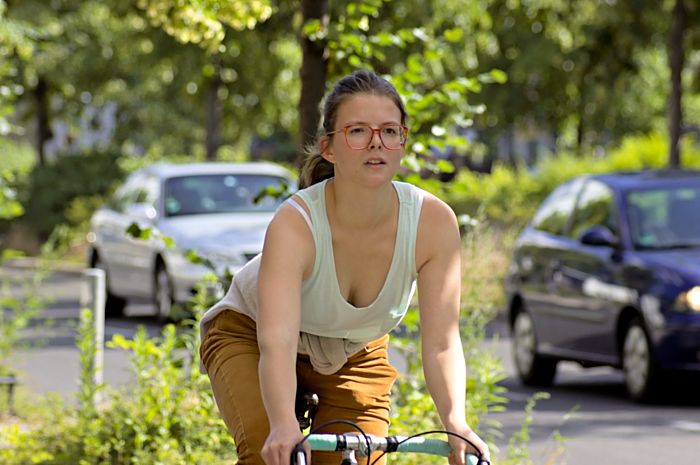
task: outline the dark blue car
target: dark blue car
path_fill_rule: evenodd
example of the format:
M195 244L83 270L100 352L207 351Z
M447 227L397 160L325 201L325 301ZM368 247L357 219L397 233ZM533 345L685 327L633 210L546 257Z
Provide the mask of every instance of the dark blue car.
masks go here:
M543 387L552 384L559 360L575 361L586 367L604 365L623 368L627 392L635 401L654 398L667 374L682 372L700 372L700 171L645 171L641 172L582 176L564 183L548 196L517 240L512 264L506 280L514 360L522 383Z

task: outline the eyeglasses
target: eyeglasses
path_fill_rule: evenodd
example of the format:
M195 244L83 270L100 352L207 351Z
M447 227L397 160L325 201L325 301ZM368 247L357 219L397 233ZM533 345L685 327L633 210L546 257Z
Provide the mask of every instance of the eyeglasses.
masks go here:
M407 140L408 128L402 125L396 124L391 124L383 126L379 128L374 128L365 124L352 124L344 127L338 130L326 133L330 135L340 132L344 133L346 142L349 147L354 150L363 150L369 147L373 138L375 133L378 133L381 142L384 147L389 150L399 150L404 146Z

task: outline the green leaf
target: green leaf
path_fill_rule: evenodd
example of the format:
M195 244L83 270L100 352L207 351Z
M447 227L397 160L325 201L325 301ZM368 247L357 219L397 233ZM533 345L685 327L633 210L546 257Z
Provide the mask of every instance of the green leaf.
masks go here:
M462 41L464 36L464 32L462 28L454 27L456 28L446 29L443 35L446 41L453 43L457 43Z
M185 254L185 258L190 262L194 264L204 264L204 258L199 255L196 250L192 249L188 249Z
M479 78L482 82L489 83L494 83L503 84L508 81L508 77L506 73L499 69L494 69L489 72L481 75L480 74Z
M167 248L172 250L175 246L175 242L173 238L172 237L163 235L162 237L161 235L161 239L166 247Z
M125 232L130 236L136 239L147 240L151 238L152 228L141 228L136 222L132 222L127 228Z
M455 170L454 164L451 161L443 159L439 159L436 164L439 171L443 173L453 173Z

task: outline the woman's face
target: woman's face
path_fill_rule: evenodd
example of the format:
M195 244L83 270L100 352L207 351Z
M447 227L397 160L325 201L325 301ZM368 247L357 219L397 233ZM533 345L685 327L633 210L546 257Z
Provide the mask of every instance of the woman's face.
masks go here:
M405 152L404 146L394 149L387 149L380 138L378 131L373 132L366 148L352 148L348 143L348 139L354 147L360 147L365 144L358 144L358 136L348 131L346 135L342 128L352 125L366 125L373 129L385 128L384 142L391 147L397 146L391 142L393 126L401 125L401 112L392 99L386 96L369 94L357 94L346 99L339 105L333 130L338 132L322 139L323 157L334 164L336 178L347 178L368 186L373 186L390 181L399 170L401 159Z

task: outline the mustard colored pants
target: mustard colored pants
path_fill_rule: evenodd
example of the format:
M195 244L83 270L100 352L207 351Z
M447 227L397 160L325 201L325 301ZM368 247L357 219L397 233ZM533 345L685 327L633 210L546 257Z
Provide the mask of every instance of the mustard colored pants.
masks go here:
M235 311L224 311L212 321L200 347L201 358L209 376L216 401L224 421L236 444L239 461L238 465L264 465L260 452L269 432L269 426L261 395L258 373L259 354L255 321ZM342 419L354 422L367 433L382 436L388 435L390 403L390 391L398 373L388 360L388 335L370 343L358 353L350 357L347 363L337 372L330 375L323 375L314 371L308 357L304 355L298 355L296 368L298 389L304 392L315 392L319 397L319 404L314 423L318 425L331 419ZM311 465L339 465L342 454L335 452L313 452ZM320 432L327 433L354 432L353 427L343 424L329 425ZM367 459L358 455L358 462L363 463ZM372 461L379 455L373 454ZM384 465L385 461L381 460L379 464Z

